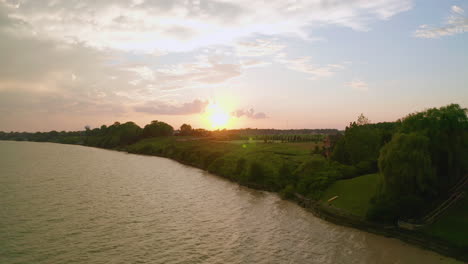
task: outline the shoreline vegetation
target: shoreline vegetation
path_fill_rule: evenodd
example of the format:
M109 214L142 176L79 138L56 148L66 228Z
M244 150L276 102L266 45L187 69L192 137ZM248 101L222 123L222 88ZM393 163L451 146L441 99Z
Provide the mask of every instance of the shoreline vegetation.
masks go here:
M86 127L84 131L66 132L0 132L0 140L33 141L83 145L167 158L204 170L251 188L276 192L283 198L295 201L319 217L331 222L402 240L463 261L468 261L468 180L468 125L467 110L454 104L411 114L394 122L372 124L365 116L361 115L342 132L334 129L306 130L245 129L209 131L201 129L194 129L185 123L177 132L165 122L155 121L142 128L132 122L120 123L93 129Z

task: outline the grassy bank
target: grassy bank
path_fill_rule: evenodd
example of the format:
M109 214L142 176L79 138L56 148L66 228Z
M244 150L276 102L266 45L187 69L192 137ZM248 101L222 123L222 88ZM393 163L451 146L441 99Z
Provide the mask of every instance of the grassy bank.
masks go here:
M313 149L316 143L265 143L257 141L219 141L186 137L182 138L174 137L167 137L165 138L153 138L140 141L127 147L126 150L131 153L161 156L171 158L186 164L200 168L235 181L252 186L257 186L258 188L277 191L284 187L288 184L293 182L293 175L300 172L293 170L302 166L310 160L312 156L310 149ZM317 157L324 161L326 159ZM308 147L303 146L307 144ZM290 170L284 168L291 168Z
M369 174L350 179L337 181L328 188L322 197L323 204L332 206L343 210L359 217L365 218L367 211L369 208L371 199L375 195L379 180L379 174ZM336 195L337 198L330 202L327 201Z

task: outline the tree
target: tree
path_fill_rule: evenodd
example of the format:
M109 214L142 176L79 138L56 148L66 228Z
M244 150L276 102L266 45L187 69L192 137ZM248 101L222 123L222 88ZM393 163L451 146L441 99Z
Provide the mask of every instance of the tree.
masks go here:
M390 142L381 149L379 160L379 166L382 177L381 189L368 215L371 219L395 220L399 218L409 218L420 216L425 209L430 209L436 199L446 197L450 188L468 173L468 125L467 110L462 108L458 105L452 104L438 109L432 108L422 112L411 114L399 121L398 133L394 134Z
M433 165L436 169L436 173L440 189L446 191L462 177L468 172L468 124L467 109L461 108L457 103L439 108L432 108L422 112L411 114L401 120L401 132L408 133L417 131L425 134L430 140L429 150L431 154L431 158Z
M361 113L358 117L356 124L359 125L365 125L370 124L370 120Z
M383 177L383 192L387 195L394 197L412 195L416 195L420 197L432 197L435 193L435 170L432 164L429 148L430 143L429 138L421 133L414 132L409 134L400 133L396 134L390 142L382 148L379 160L379 167Z
M184 123L180 128L180 135L183 136L188 136L192 134L192 130L193 130L191 126L192 125L186 124Z
M372 125L358 125L354 121L350 126L346 128L344 136L339 139L336 144L332 153L331 159L347 165L355 165L363 161L369 161L376 162L379 154L379 151L383 143L381 130L376 128Z
M166 123L155 120L149 124L144 127L142 135L145 138L153 137L170 136L173 134L173 127Z
M392 140L382 148L379 160L379 167L382 176L380 186L380 190L376 197L375 197L368 213L368 219L394 222L398 219L406 219L418 217L423 213L428 206L436 193L435 178L435 170L432 164L429 148L430 142L429 138L422 133L414 132L409 134L401 133L395 134Z

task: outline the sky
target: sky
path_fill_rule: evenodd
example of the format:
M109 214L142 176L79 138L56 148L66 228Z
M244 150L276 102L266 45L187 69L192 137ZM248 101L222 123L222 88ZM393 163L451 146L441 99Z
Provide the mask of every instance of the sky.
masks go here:
M342 129L362 113L373 122L394 121L412 112L454 103L468 108L468 0L242 0L66 0L0 0L0 131L20 131L83 130L85 126L98 127L104 124L133 121L142 127L154 120L164 121L177 128L184 123L207 129L230 128L335 128Z

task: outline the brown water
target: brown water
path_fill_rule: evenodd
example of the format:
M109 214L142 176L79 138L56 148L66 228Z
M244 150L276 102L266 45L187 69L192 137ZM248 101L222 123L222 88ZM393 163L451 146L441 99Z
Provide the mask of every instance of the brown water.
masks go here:
M399 241L336 225L323 221L293 203L279 199L276 194L251 190L194 168L188 167L167 159L134 155L86 147L45 143L13 142L0 141L0 264L19 263L457 263L453 260L432 252L423 250Z

